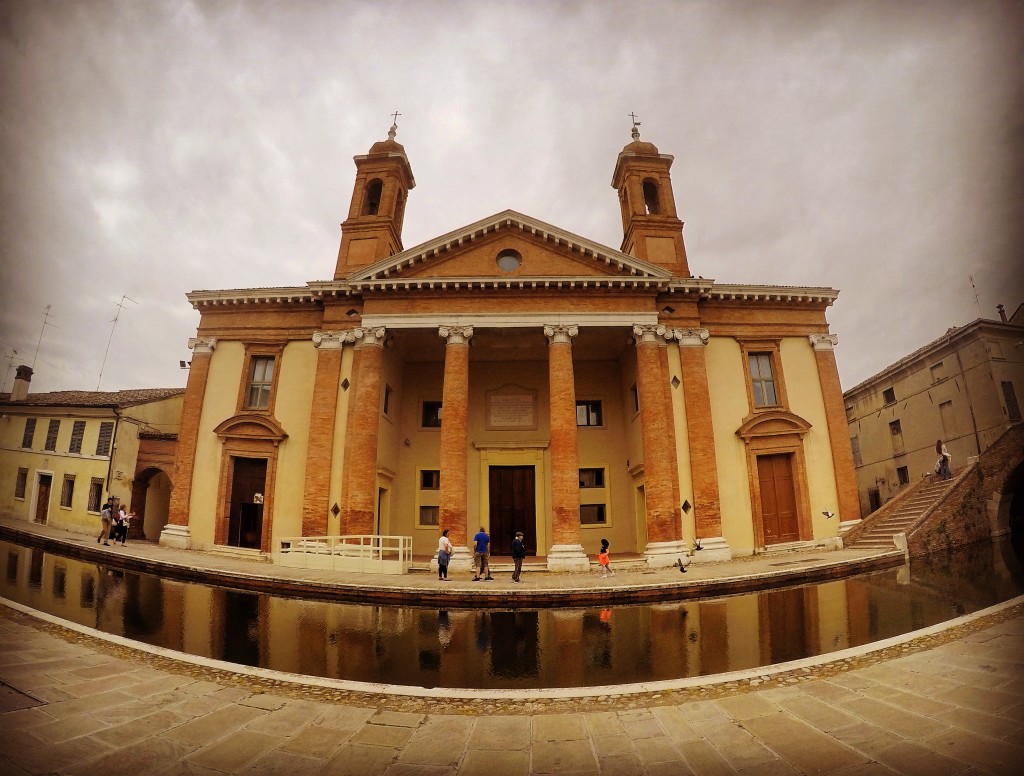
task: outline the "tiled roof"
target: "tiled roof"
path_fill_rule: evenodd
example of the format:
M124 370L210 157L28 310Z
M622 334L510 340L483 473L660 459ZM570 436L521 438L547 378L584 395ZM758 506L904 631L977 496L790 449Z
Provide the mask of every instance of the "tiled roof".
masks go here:
M44 393L30 393L24 401L12 403L16 405L37 406L116 407L127 407L170 398L184 394L184 388L157 388L153 389L131 389L111 392L95 391L60 391ZM9 402L9 394L6 394L0 401Z

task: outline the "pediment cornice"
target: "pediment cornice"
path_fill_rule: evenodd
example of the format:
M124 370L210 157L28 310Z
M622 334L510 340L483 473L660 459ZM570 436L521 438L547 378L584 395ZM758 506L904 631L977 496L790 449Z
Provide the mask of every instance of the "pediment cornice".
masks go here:
M402 275L403 270L427 263L434 259L446 257L462 247L506 229L516 231L562 248L583 258L617 271L618 275L607 279L626 277L667 283L673 276L666 269L587 239L560 228L512 210L505 210L354 271L345 278L349 285L362 286L367 283L384 282Z
M271 416L253 413L241 413L226 419L216 426L213 431L222 439L242 439L271 441L276 444L286 439L288 435L278 421Z
M745 418L735 433L748 443L753 439L794 434L803 437L809 432L812 427L810 423L801 417L789 411L780 409L762 411L749 415Z

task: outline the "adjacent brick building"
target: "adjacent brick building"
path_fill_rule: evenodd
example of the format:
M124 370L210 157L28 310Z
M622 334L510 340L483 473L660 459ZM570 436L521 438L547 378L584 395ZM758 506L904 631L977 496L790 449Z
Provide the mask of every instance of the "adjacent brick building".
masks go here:
M1000 305L999 320L978 319L966 325L949 329L946 333L847 391L844 396L849 435L854 453L862 515L873 512L905 486L933 472L937 458L936 441L942 441L952 457L952 465L957 470L986 449L1022 418L1019 397L1024 395L1024 304L1008 317Z
M299 287L196 291L187 296L201 316L185 400L170 515L162 543L267 553L280 538L345 534L412 535L415 553L432 554L440 530L448 528L463 563L469 539L482 524L491 532L496 554L507 554L515 531L523 530L529 550L557 569L581 569L606 537L615 552L641 552L652 566L670 564L700 541L699 559L721 559L776 547L835 542L841 521L859 520L854 473L826 310L838 296L833 289L724 284L692 275L669 176L673 158L635 135L615 161L612 184L618 194L624 238L614 249L509 209L406 249L401 226L415 177L394 126L386 139L355 159L355 183L332 278Z

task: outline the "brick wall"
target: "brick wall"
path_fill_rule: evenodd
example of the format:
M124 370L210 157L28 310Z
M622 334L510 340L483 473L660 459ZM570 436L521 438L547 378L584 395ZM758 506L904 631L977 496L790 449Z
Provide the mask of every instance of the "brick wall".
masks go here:
M990 499L1004 490L1011 475L1024 461L1024 424L1017 423L987 449L977 464L915 528L908 538L908 551L913 558L938 551L969 544L991 538L992 528L988 510Z

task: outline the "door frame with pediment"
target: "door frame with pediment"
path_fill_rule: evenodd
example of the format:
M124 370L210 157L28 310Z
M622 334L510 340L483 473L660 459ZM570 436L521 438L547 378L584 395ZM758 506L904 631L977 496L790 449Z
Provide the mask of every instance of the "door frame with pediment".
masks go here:
M546 460L547 442L532 443L499 443L474 445L479 452L479 522L491 533L490 514L490 466L534 468L535 536L538 557L545 553L550 544L550 510L546 508L547 496L546 484L550 475ZM474 535L479 525L469 524L467 528L469 537Z

